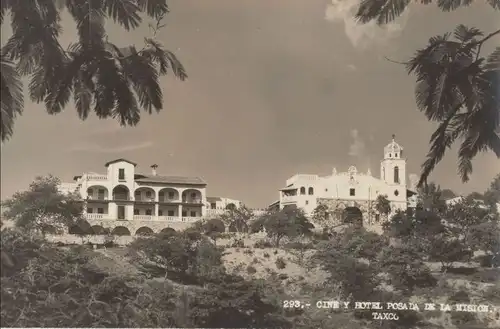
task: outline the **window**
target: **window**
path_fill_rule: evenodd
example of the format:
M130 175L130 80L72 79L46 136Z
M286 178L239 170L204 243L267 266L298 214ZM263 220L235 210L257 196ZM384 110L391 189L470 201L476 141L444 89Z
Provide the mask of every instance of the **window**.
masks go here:
M309 187L308 192L309 195L313 195L314 194L314 190L313 187Z
M167 212L168 216L174 216L175 214L174 210L168 210L168 214Z
M300 189L300 193L301 195L305 195L306 194L306 190L305 187L301 187Z
M158 214L159 216L163 216L163 211L162 210L158 210Z
M190 214L191 217L196 217L196 211L191 211Z
M97 208L97 213L100 214L104 214L104 209L102 208Z
M99 195L104 195L105 194L105 190L103 189L99 189L98 192Z
M134 209L134 215L139 215L140 213L139 209Z
M186 211L182 211L182 217L186 217L187 216L187 212Z
M394 193L395 196L398 196L399 195L399 191L397 190L395 190Z
M350 188L350 193L349 191L350 196L355 196L355 189L354 188Z
M116 217L120 220L121 220L125 219L126 215L125 217L126 212L125 211L125 207L123 206L118 206L117 211L118 216Z
M398 153L395 153L395 157L397 158L398 157Z
M196 198L196 193L194 192L192 193L191 194L191 198Z
M147 209L146 211L146 215L147 215L151 216L152 214L152 210L151 209Z
M92 212L93 214L93 208L87 208L87 213L91 214Z
M400 183L399 172L399 167L395 166L397 167L394 167L394 183L400 184L398 183Z
M160 192L159 193L159 197L163 197L164 196L164 192L162 191Z
M119 175L118 179L121 180L125 180L125 170L121 168L120 170L119 168L119 173L118 177Z
M306 199L305 204L308 205L309 203L308 199L307 201Z
M170 199L174 199L175 196L174 191L173 193L172 191L168 193L169 200Z
M139 198L141 194L140 191L136 191L135 193L135 197L138 198Z
M147 198L151 198L152 192L150 191L146 191L146 196Z
M328 192L328 188L325 188L325 192Z
M211 203L210 205L211 209L216 209L216 203Z
M391 154L390 152L389 157L392 157L392 153Z

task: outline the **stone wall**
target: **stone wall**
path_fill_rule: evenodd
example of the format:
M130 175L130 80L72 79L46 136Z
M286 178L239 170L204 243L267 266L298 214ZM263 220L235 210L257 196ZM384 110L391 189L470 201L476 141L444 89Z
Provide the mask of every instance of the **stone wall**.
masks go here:
M363 225L368 227L373 226L380 226L383 221L387 220L386 216L379 213L376 208L376 201L355 201L349 200L335 199L320 198L318 201L318 205L326 205L328 209L329 216L328 224L333 225L339 225L342 221L345 209L349 207L353 207L357 208L361 211L363 219Z

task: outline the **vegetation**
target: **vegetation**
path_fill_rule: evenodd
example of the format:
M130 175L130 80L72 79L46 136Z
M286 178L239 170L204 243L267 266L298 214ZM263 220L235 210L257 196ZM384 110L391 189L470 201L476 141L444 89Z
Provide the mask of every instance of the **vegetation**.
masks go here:
M482 252L493 261L500 253L500 231L497 213L486 205L468 198L442 209L430 204L428 208L398 213L384 225L384 233L378 234L354 224L337 227L328 238L312 233L310 224L300 210L287 208L255 220L262 223L272 244L260 239L259 248L245 247L241 253L219 229L224 226L220 218L205 222L180 232L171 231L137 238L126 247L96 251L83 246L59 246L51 242L30 221L39 223L44 203L33 204L30 194L37 195L38 187L14 197L17 211L6 212L11 216L24 219L15 222L15 227L2 229L1 325L5 327L98 327L239 327L252 328L285 327L308 328L326 327L351 329L384 328L392 329L429 327L448 328L448 323L487 328L487 318L465 312L431 312L397 309L398 321L378 321L373 319L372 310L348 309L341 312L313 308L283 308L283 300L317 301L322 300L400 302L438 300L449 303L461 302L498 304L498 283L500 272L492 262L482 269L470 256ZM60 196L56 204L47 203L48 209L65 209L66 199L52 188L47 188L48 195ZM56 183L55 179L37 179L31 186L49 186ZM231 265L237 254L243 254L249 260ZM458 288L451 284L458 277L469 283ZM458 262L470 264L465 272ZM64 225L72 225L73 220L63 220ZM72 218L79 213L63 212ZM216 246L213 233L219 233ZM250 238L255 235L249 232L245 237ZM441 263L441 270L434 268ZM438 203L440 199L430 198Z
M61 1L51 0L17 1L7 0L1 2L1 20L10 15L13 34L1 49L1 140L4 141L12 137L15 118L23 113L22 77L29 77L29 92L31 101L39 103L44 102L48 114L56 114L62 111L72 96L79 118L85 120L92 111L101 119L112 117L118 119L121 125L135 125L139 122L141 109L150 114L163 108L163 100L159 77L170 71L181 80L187 78L185 69L173 53L167 50L154 38L157 30L163 26L162 21L168 11L167 0L102 0L80 1L73 0ZM145 45L141 49L131 46L120 48L109 40L105 28L106 20L112 20L127 31L133 30L142 24L143 16L157 21L153 36L145 39ZM59 44L62 33L61 11L65 8L77 25L78 35L77 39L65 49Z
M491 151L500 159L499 111L500 97L498 90L500 71L500 49L498 45L493 52L486 56L481 51L485 43L500 36L500 29L487 34L477 28L458 25L453 32L430 38L425 48L417 50L413 58L404 63L409 74L414 75L416 79L415 97L418 109L423 112L429 121L439 122L438 127L431 137L427 160L423 163L419 186L423 186L430 174L452 145L460 141L458 169L462 180L467 182L472 171L472 161L479 152ZM355 16L363 23L375 20L379 24L390 23L404 12L411 2L396 0L363 0ZM471 5L475 1L438 1L426 0L419 5L436 4L443 11L447 12ZM500 10L500 2L496 0L487 1L492 10Z

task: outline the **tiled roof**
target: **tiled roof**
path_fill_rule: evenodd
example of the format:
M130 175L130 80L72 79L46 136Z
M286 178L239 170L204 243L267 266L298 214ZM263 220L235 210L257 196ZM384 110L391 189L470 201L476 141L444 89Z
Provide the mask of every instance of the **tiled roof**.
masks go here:
M206 200L207 198L207 202L212 202L221 201L223 200L219 197L207 197Z
M281 189L280 190L280 191L295 190L299 189L296 187L289 186Z
M205 181L199 177L189 177L175 176L143 175L139 175L141 176L135 179L136 182L151 183L158 183L177 184L200 185L206 185Z
M105 167L107 167L111 164L119 162L126 162L131 164L135 166L137 166L137 164L133 162L126 159L120 158L121 159L117 159L107 162L105 165Z

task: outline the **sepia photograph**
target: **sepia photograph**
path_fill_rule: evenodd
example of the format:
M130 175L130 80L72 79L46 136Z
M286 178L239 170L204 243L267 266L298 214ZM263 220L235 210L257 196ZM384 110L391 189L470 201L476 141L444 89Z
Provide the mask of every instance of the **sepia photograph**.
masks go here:
M1 328L153 328L404 329L500 329L500 0L1 0L0 102Z

